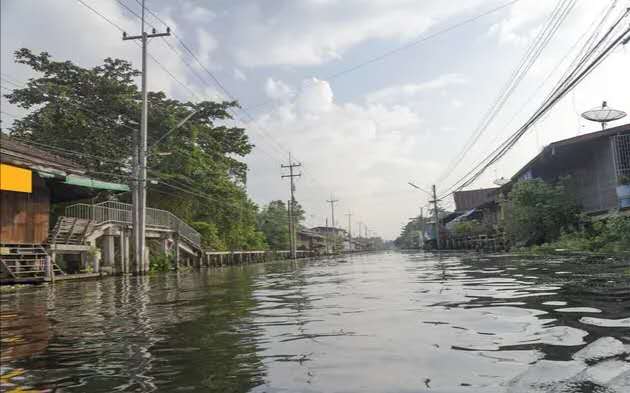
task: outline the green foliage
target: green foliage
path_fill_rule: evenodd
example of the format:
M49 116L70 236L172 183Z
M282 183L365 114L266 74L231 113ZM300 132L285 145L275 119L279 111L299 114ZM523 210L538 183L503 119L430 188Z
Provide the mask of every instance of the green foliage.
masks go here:
M226 246L220 237L216 225L210 222L198 221L194 221L190 225L201 234L202 245L206 248L212 249L213 250L224 251L228 248Z
M479 221L475 220L467 220L469 221L464 221L456 223L453 228L453 231L456 236L473 236L482 233L484 229L482 225Z
M258 231L256 223L257 206L248 198L245 188L247 167L240 159L250 153L253 147L244 129L224 125L231 117L227 110L238 106L237 102L182 102L169 98L162 92L149 92L148 146L150 146L194 110L194 116L148 152L169 151L169 156L150 154L148 160L148 175L159 180L157 184L149 184L148 205L170 211L188 222L207 223L210 227L202 227L206 244L217 249L251 249L265 247L264 235ZM69 61L54 61L47 52L36 54L27 49L21 49L16 52L16 62L27 65L41 76L30 80L25 88L15 90L6 96L9 102L29 110L29 114L14 122L10 131L13 136L35 142L85 154L56 152L84 166L93 176L127 183L132 154L133 132L140 120L141 98L135 80L140 73L124 60L107 58L102 65L91 68L83 68ZM118 197L128 202L129 193Z
M269 248L273 250L285 250L289 248L288 214L287 205L282 200L277 200L271 202L260 211L257 218L258 226L264 235ZM299 203L295 202L294 211L296 218L296 222L299 226L304 219L304 211Z
M575 228L579 218L579 209L569 189L570 179L564 178L554 185L548 184L540 179L536 179L518 182L508 196L509 214L506 223L506 231L516 244L540 244L557 240L563 231L567 231Z
M616 216L605 220L585 223L580 231L566 232L562 233L556 241L533 247L527 251L540 252L553 252L557 250L580 251L614 253L619 253L630 252L630 217Z
M163 253L158 254L151 254L149 260L149 268L150 272L166 272L170 271L174 263L171 257Z
M620 175L618 179L618 184L621 185L630 185L630 175Z

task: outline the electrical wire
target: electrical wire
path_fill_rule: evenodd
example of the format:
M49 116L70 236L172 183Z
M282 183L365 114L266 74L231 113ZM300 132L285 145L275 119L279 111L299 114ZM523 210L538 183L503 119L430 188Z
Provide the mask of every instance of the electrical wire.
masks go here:
M491 106L473 132L471 136L460 151L449 164L434 183L438 184L445 180L452 172L459 165L485 132L493 121L501 111L509 99L531 68L536 62L540 55L557 31L560 25L566 18L575 5L576 0L564 0L556 4L550 16L544 26L530 45L527 51Z
M535 113L509 138L505 141L487 157L453 185L448 193L444 194L440 198L448 196L474 182L485 170L503 157L518 141L527 131L531 127L563 97L569 92L591 72L596 67L622 42L630 38L630 27L623 31L615 38L611 40L606 40L618 26L622 20L626 18L630 10L626 10L617 21L598 42L585 56L579 64L585 66L574 70L569 70L567 79L560 80L558 84L558 89L554 89ZM593 58L587 65L587 60Z

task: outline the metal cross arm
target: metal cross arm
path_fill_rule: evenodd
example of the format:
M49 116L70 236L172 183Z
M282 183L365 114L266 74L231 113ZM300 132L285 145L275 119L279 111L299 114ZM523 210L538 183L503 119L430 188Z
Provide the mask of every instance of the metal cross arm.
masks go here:
M156 29L153 29L151 34L148 34L144 33L145 36L146 34L146 38L151 38L169 36L171 35L170 31L170 27L167 27L165 33L158 33L157 34ZM142 39L143 35L128 36L126 32L123 32L123 40L127 40Z

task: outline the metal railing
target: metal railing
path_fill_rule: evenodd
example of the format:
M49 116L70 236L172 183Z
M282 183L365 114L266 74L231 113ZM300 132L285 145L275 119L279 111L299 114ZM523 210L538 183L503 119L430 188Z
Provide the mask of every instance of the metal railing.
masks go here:
M611 137L613 144L613 157L616 174L618 180L623 177L630 177L630 134L626 134L624 135L615 135Z
M88 204L76 204L66 207L65 212L65 216L93 220L97 224L109 223L132 224L132 205L125 203L114 201L108 201L92 205ZM189 225L173 214L165 210L150 208L146 208L146 224L148 228L172 230L180 236L194 245L200 248L201 240L201 235Z

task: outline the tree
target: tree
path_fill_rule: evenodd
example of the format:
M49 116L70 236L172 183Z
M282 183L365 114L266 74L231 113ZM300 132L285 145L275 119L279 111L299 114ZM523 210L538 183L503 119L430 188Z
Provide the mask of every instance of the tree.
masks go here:
M149 92L148 146L151 146L181 120L194 111L194 116L175 132L169 135L148 152L148 176L159 181L157 185L149 184L148 206L169 210L189 222L194 222L207 236L206 241L210 246L231 249L259 249L265 246L263 234L258 231L256 224L257 207L246 195L247 165L239 159L250 153L253 147L244 129L225 125L231 117L228 110L239 106L236 102L182 102L168 97L162 92ZM16 62L29 66L42 76L30 80L25 88L15 90L6 96L9 102L30 110L28 115L14 123L10 131L11 135L26 140L63 149L54 151L83 165L94 176L121 181L129 182L129 168L132 156L133 136L140 120L141 96L134 81L139 74L126 60L107 58L102 65L86 69L67 61L53 61L48 53L35 54L26 48L16 51ZM169 156L157 155L157 151L169 151ZM129 201L129 194L119 197Z
M258 215L258 227L264 234L267 243L272 250L285 250L289 248L288 214L287 205L281 200L277 200L271 202L260 211ZM304 209L296 201L294 210L297 228L304 219Z
M518 182L509 194L508 199L509 212L506 224L507 232L514 242L529 245L550 242L558 239L563 231L568 231L575 228L579 221L579 208L570 190L570 178L562 178L555 184L549 184L540 179L536 179Z

